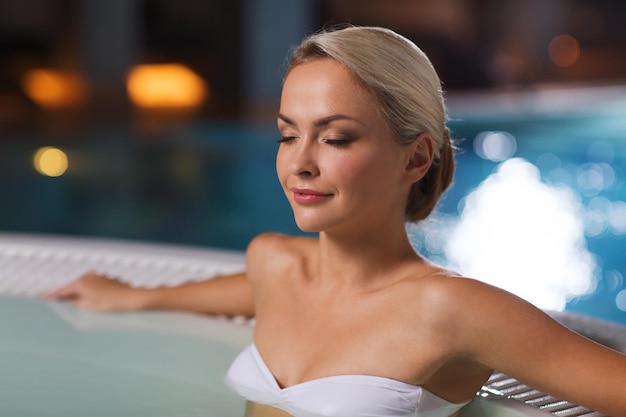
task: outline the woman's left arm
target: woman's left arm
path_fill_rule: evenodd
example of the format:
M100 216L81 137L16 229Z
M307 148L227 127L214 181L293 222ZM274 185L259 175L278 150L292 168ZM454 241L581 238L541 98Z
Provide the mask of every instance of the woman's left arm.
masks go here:
M475 361L505 373L536 389L558 398L593 409L614 417L626 416L626 356L586 338L564 327L542 311L525 301L507 292L470 279L463 279L452 293L462 294L463 302L454 304L448 311L455 317L448 317L454 324L454 343L459 352Z

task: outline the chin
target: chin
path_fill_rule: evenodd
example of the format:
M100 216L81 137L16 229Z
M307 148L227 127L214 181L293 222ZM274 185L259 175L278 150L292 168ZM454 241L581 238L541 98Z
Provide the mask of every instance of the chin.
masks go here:
M319 232L324 229L317 227L317 225L310 222L298 221L296 218L296 224L301 231L307 233L314 233Z
M324 230L329 228L330 222L326 219L322 219L317 216L293 216L296 224L300 230L306 233L313 233L320 232Z
M294 218L296 224L300 230L306 233L317 233L333 229L340 226L348 220L348 213L329 206L325 207L300 207L294 204L292 207Z

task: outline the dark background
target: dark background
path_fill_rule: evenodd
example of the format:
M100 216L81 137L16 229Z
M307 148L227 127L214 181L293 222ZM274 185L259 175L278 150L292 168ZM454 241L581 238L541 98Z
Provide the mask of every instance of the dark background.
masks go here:
M431 57L448 91L496 89L523 89L546 83L621 83L626 75L626 3L614 0L317 0L0 0L0 142L17 137L21 140L40 132L70 132L113 124L151 130L173 123L196 121L272 119L280 89L281 65L288 50L306 34L323 27L348 23L386 26L395 29L415 41ZM202 105L187 111L164 109L138 111L127 99L125 80L131 67L138 64L181 62L203 78L210 88L210 96ZM84 98L75 104L51 110L42 109L24 93L22 86L26 72L39 68L70 71L79 75L88 90ZM579 58L566 67L556 65L549 57L550 41L564 33L576 39L580 52ZM17 133L10 137L2 132Z

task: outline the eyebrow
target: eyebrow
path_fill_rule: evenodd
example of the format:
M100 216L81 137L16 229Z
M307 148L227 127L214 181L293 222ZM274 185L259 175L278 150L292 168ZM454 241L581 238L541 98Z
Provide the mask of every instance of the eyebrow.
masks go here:
M364 125L365 123L353 117L347 115L341 114L335 114L329 116L318 119L314 121L314 126L319 127L325 126L335 121L342 120L350 120L358 123ZM283 121L288 124L296 126L296 124L293 120L283 114L279 113L277 118Z

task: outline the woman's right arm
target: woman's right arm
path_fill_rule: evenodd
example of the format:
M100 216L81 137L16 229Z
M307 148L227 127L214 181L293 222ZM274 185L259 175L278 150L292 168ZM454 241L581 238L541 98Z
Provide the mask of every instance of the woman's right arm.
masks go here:
M48 299L55 299L70 302L78 308L97 311L173 310L184 311L215 315L244 316L250 317L254 316L254 305L251 287L244 272L230 275L221 275L206 280L186 283L173 287L159 287L150 289L133 287L116 279L91 272L64 286L44 296Z
M66 301L81 309L100 311L174 310L216 315L239 316L253 317L256 313L252 286L256 292L262 287L265 275L275 276L275 272L269 273L265 272L274 267L273 271L281 269L274 265L283 265L291 259L292 255L285 256L286 248L292 249L297 242L311 241L310 238L286 238L281 235L266 233L253 238L246 251L246 272L218 276L201 281L188 282L174 287L140 288L131 286L119 280L94 272L90 272L72 282L45 295L45 298Z

